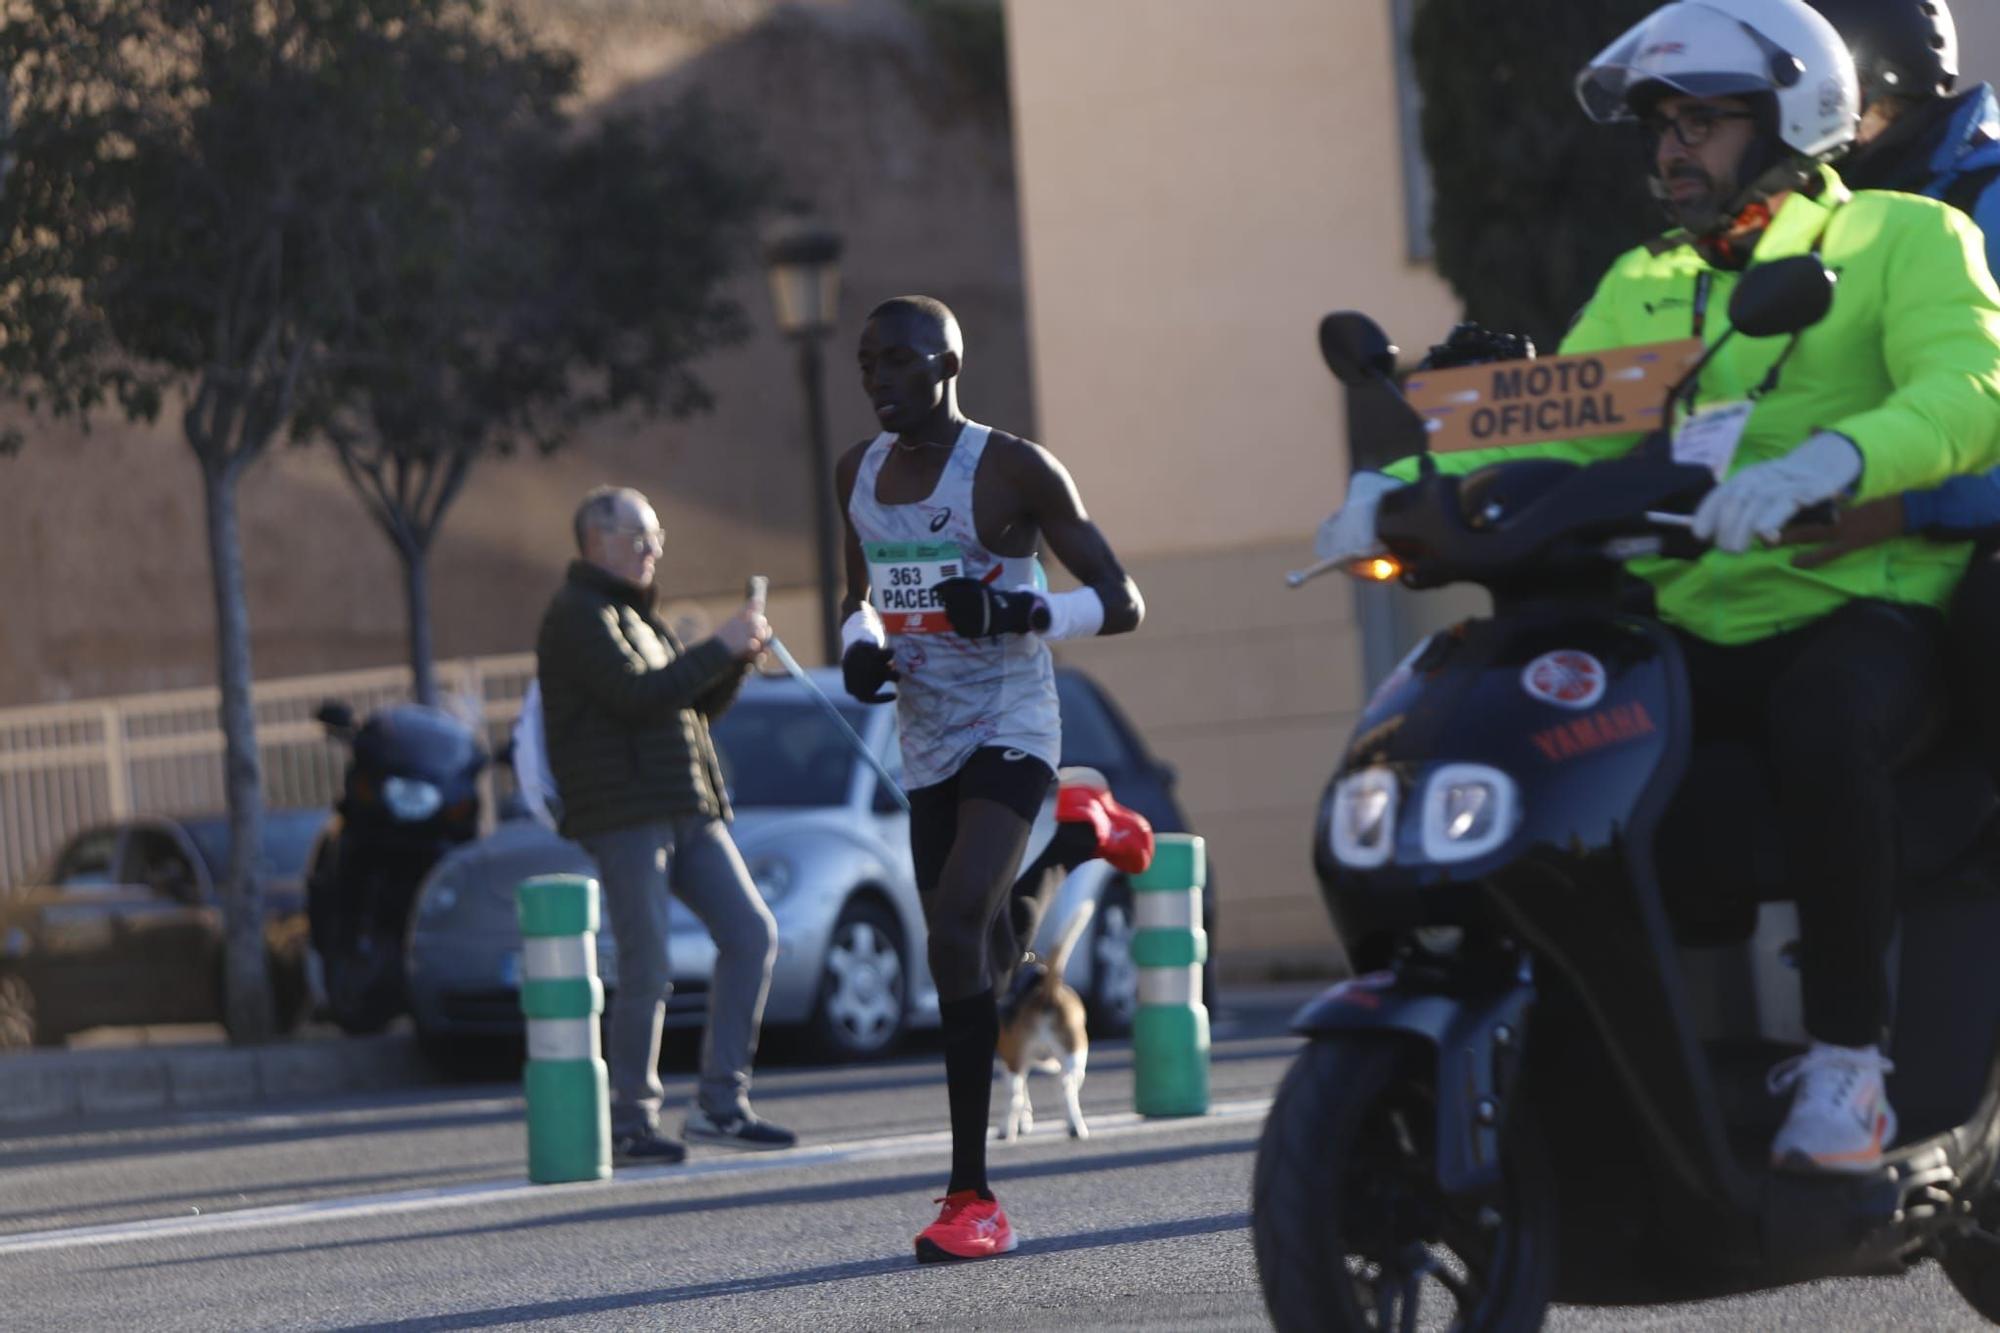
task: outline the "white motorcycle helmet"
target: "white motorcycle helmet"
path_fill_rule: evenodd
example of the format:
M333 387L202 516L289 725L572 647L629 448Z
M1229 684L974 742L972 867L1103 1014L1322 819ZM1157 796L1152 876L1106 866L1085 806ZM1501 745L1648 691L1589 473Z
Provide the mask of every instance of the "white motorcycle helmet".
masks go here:
M1803 0L1677 0L1655 11L1605 48L1577 77L1576 92L1587 114L1600 123L1635 120L1644 106L1635 106L1635 94L1674 92L1697 97L1770 95L1776 100L1776 135L1785 147L1805 159L1823 160L1846 148L1855 136L1859 113L1858 83L1851 53L1832 24Z

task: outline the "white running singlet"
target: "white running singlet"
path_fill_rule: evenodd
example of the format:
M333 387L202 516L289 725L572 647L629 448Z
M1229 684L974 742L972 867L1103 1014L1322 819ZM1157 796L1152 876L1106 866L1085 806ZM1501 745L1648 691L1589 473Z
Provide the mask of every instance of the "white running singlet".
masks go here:
M1056 770L1061 753L1060 719L1050 649L1032 632L971 641L953 633L934 591L937 582L967 575L1006 591L1035 583L1035 557L1000 557L979 542L974 515L974 482L990 429L969 421L957 439L934 491L922 502L886 505L877 498L877 477L897 437L881 433L863 454L849 502L849 517L869 566L870 602L879 614L901 679L895 683L906 787L928 787L952 777L977 748L992 746L1020 749Z

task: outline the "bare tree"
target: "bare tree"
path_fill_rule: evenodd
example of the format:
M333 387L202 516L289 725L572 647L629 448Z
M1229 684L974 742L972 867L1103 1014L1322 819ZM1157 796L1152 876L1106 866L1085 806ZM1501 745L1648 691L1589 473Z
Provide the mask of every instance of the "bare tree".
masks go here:
M419 699L436 701L427 573L432 543L475 463L486 455L560 449L583 420L627 406L679 416L708 406L710 397L690 367L708 349L740 339L749 327L743 313L724 293L725 283L750 252L754 217L772 193L772 175L738 128L692 101L643 118L619 118L573 134L558 112L558 84L523 58L462 95L467 104L490 103L485 115L432 162L435 242L418 248L422 264L399 256L397 307L369 320L326 385L326 403L301 411L296 429L330 440L353 487L399 554L405 578L410 658Z
M393 275L436 233L418 224L437 208L427 164L458 135L457 80L440 72L491 62L496 32L477 0L10 0L0 11L0 70L8 79L15 167L0 203L0 389L35 411L85 420L110 407L135 420L153 420L171 399L204 483L232 849L227 881L226 1020L233 1041L265 1041L274 1030L258 877L263 815L236 485L309 402L325 404L329 386L372 323L401 300Z

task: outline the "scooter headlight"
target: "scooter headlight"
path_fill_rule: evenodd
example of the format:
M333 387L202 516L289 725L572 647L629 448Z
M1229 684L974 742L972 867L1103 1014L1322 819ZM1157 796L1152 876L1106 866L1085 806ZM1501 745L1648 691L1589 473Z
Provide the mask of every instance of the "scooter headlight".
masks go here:
M1393 855L1399 790L1395 775L1387 768L1370 768L1341 779L1332 793L1328 815L1330 850L1337 861L1346 866L1361 869L1380 867Z
M418 822L428 819L440 809L442 804L442 793L436 785L427 781L392 776L386 779L382 788L383 803L395 819L405 822Z
M1519 826L1520 812L1517 786L1504 772L1482 765L1454 764L1441 766L1432 773L1425 791L1422 824L1422 845L1425 858L1433 862L1459 862L1486 855L1504 843Z

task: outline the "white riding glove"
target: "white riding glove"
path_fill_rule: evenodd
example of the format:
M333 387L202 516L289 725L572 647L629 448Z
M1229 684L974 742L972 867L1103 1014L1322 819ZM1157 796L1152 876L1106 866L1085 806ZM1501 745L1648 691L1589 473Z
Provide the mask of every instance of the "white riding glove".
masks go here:
M1381 496L1405 484L1380 472L1362 471L1351 476L1345 504L1321 523L1316 537L1315 552L1322 560L1355 559L1377 553L1382 549L1376 534L1376 517Z
M1836 433L1820 430L1783 457L1746 467L1714 488L1696 509L1692 522L1693 535L1728 553L1746 552L1756 537L1776 544L1784 527L1802 509L1845 493L1862 474L1863 456L1853 441Z

